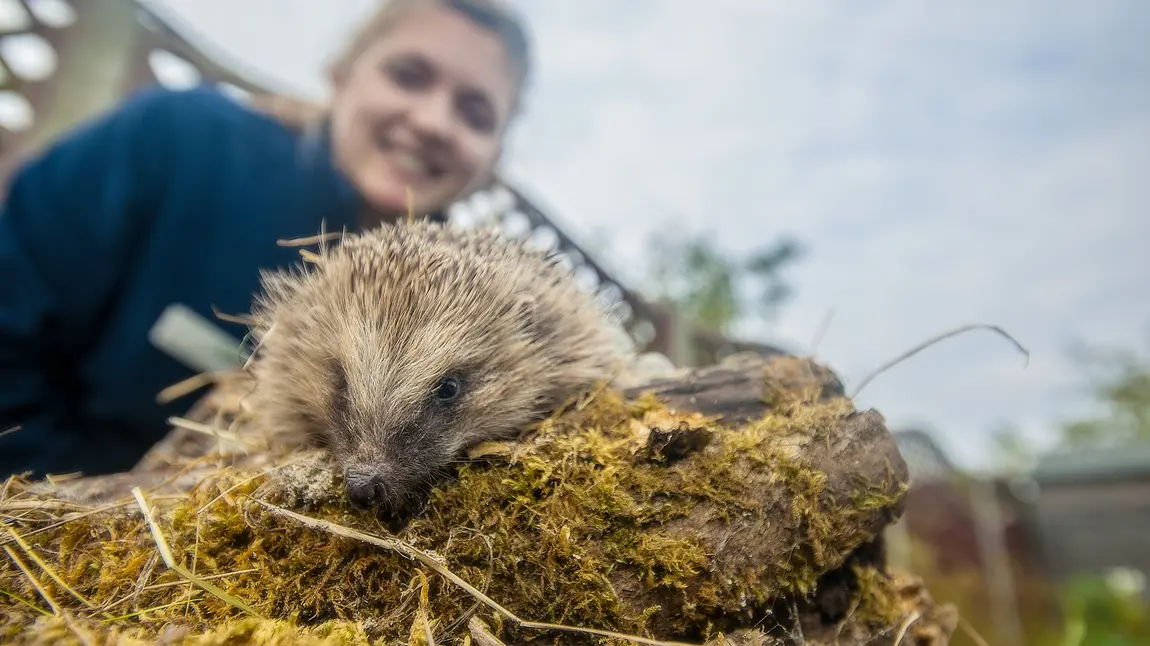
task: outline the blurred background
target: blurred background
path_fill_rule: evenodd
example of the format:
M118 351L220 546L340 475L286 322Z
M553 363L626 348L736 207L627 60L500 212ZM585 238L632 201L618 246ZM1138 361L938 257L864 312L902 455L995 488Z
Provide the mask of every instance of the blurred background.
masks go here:
M591 286L618 303L636 340L682 364L706 364L740 348L810 354L839 372L849 392L876 368L932 337L972 322L1000 326L1030 351L1029 361L1006 339L983 328L946 339L878 376L858 397L857 406L878 408L898 435L915 478L907 515L888 535L892 561L923 576L934 597L957 604L965 620L955 644L1150 645L1150 259L1143 255L1150 233L1150 6L1146 0L872 0L712 0L706 4L684 0L518 0L533 29L538 69L504 164L503 184L456 207L451 216L462 223L492 222L564 251ZM0 184L21 158L139 85L216 83L240 100L265 89L320 100L326 96L324 65L352 24L374 4L365 0L0 0Z

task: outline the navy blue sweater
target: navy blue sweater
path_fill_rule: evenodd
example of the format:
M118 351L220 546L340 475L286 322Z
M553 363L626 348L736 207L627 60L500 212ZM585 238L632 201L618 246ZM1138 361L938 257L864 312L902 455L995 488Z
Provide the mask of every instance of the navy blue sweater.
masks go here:
M13 177L0 216L0 476L30 470L36 475L80 471L91 474L128 469L167 431L166 417L187 411L188 399L163 406L156 402L159 391L199 372L153 345L148 336L162 313L172 305L187 307L238 340L247 332L242 326L221 321L212 310L241 315L249 312L261 270L298 263L298 250L277 245L277 240L317 235L324 220L328 231L353 230L362 204L358 195L333 166L327 141L320 137L310 151L296 134L213 89L174 91L151 88L132 95L111 111L85 123L24 164Z

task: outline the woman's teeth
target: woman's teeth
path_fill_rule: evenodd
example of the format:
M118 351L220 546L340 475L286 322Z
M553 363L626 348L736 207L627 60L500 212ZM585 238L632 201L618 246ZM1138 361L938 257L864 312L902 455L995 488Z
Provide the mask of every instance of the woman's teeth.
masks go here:
M426 176L431 174L429 167L425 164L421 158L411 153L403 151L393 151L391 156L397 166L402 169L419 175Z

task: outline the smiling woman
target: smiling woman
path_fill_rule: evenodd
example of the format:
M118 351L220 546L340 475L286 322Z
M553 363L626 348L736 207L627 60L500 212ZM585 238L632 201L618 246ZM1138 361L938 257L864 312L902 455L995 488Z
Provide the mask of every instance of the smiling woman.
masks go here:
M111 111L85 123L27 161L12 175L0 218L0 362L0 477L25 471L34 476L65 472L106 473L130 468L167 430L167 418L186 412L186 402L156 403L159 391L204 370L220 369L227 356L206 367L188 359L231 353L238 357L243 328L220 331L215 312L248 312L262 272L294 263L299 255L277 241L314 236L322 230L356 230L399 218L412 206L418 216L442 219L449 206L490 182L531 66L526 28L495 0L392 0L373 10L329 67L332 101L308 119L292 123L271 101L258 110L206 86L175 90L152 88L134 94Z
M288 125L299 126L313 135L330 137L335 163L354 183L378 219L389 220L407 212L410 190L413 210L420 215L433 213L489 184L502 153L505 132L521 107L521 96L531 70L527 32L516 16L492 0L391 0L367 18L327 69L333 99L329 107L319 107L284 96L257 97L252 105Z
M413 194L415 211L423 213L486 184L501 153L503 135L517 107L519 91L528 71L525 41L515 22L489 2L408 0L382 9L331 68L330 78L333 88L332 131L337 160L373 205L386 213L403 209L408 186Z

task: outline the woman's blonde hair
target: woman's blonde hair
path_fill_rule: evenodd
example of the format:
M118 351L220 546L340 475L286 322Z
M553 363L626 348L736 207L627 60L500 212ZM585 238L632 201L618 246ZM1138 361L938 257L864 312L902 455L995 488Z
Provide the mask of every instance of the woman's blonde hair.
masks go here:
M520 18L512 9L499 0L386 0L360 24L330 64L331 71L337 74L346 73L359 57L379 38L413 12L429 8L445 9L457 12L496 35L504 46L516 75L516 96L513 104L516 111L520 108L520 98L532 70L531 49L527 30ZM251 97L252 107L291 128L302 131L312 131L326 116L328 106L301 98L283 94L267 94Z

